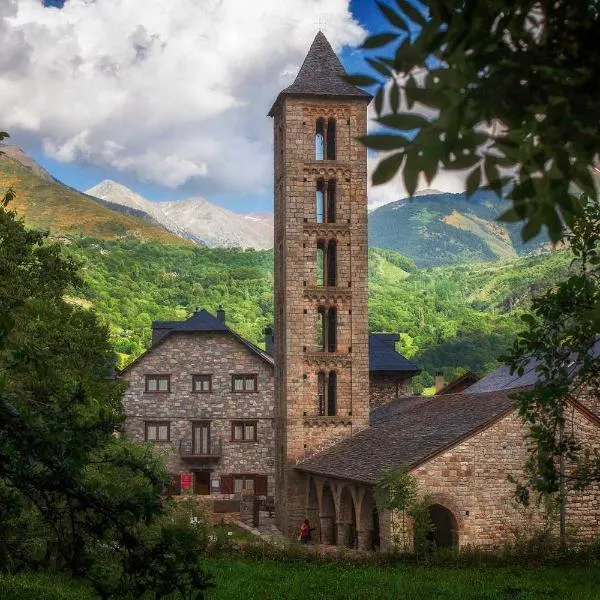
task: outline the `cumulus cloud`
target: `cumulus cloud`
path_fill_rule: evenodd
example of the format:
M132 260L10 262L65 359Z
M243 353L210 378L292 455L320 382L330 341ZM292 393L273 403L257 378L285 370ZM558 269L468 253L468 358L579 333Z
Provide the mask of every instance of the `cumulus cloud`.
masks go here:
M350 15L348 0L129 0L68 0L62 9L44 7L40 0L0 0L0 112L3 127L13 132L28 132L43 141L45 153L60 161L76 161L134 173L138 178L175 188L185 184L198 191L259 193L269 188L272 177L272 125L265 115L279 90L291 82L313 38L319 17L327 20L327 36L336 49L361 42L365 33Z

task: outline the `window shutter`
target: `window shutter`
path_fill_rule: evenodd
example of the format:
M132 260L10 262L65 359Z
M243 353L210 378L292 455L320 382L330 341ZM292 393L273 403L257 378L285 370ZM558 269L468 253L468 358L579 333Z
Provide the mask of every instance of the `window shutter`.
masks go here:
M226 494L234 494L234 477L231 475L222 475L220 483L220 489L221 493Z
M268 492L268 477L265 475L256 475L254 478L254 483L255 495L260 496L266 496Z

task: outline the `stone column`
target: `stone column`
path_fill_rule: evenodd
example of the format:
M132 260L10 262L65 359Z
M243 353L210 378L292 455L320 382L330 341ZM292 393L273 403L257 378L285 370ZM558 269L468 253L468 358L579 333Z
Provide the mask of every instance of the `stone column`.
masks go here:
M357 531L358 545L358 550L370 550L372 545L372 535L371 531Z
M321 539L321 543L328 545L335 545L335 538L334 523L333 516L320 516Z
M351 525L348 523L338 522L337 526L338 534L338 545L347 547L350 546L351 541L350 537L351 533Z

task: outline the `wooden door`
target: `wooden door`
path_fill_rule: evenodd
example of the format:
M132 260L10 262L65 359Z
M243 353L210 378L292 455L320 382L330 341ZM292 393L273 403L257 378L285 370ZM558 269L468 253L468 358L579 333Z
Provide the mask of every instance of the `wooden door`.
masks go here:
M209 495L210 493L211 474L210 471L198 471L194 473L194 494L203 495Z

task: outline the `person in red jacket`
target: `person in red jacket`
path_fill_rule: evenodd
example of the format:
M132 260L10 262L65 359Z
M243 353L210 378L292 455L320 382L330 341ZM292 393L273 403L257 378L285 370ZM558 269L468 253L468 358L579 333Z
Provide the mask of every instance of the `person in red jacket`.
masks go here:
M311 530L310 525L308 519L305 519L300 526L300 534L298 539L304 544L308 544L311 539Z

